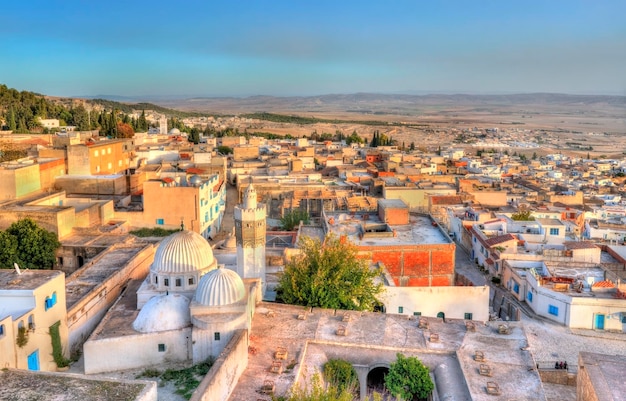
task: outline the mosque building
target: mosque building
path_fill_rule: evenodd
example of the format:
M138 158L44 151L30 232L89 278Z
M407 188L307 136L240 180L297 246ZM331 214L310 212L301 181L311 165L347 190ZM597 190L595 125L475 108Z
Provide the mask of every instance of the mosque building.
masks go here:
M136 368L174 361L199 363L210 357L217 357L228 343L235 332L242 329L250 329L255 307L262 299L265 280L265 205L257 204L255 190L251 185L245 196L243 205L236 208L237 271L218 265L210 246L200 234L184 229L163 239L157 248L149 273L136 292L136 305L123 297L114 306L84 345L85 373L89 374Z

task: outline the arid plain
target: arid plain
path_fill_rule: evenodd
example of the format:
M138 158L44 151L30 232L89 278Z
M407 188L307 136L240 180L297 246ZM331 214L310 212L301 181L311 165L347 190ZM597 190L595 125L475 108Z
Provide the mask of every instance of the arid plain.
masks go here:
M240 115L248 113L262 112L315 118L324 121L310 124L279 123L252 119L245 127L250 132L260 131L297 136L308 135L315 131L334 133L338 130L347 135L355 131L367 139L377 130L408 146L412 141L418 146L429 148L453 144L459 147L477 147L476 142L469 138L465 142L459 139L459 133L476 131L478 140L483 139L478 131L497 128L499 132L488 139L514 135L522 138L529 135L537 139L541 146L531 150L520 147L519 152L542 153L554 152L619 158L626 149L626 97L546 94L490 95L397 95L356 94L352 95L329 95L309 97L280 97L260 96L244 98L199 98L170 101L158 101L160 105L183 110L224 115Z

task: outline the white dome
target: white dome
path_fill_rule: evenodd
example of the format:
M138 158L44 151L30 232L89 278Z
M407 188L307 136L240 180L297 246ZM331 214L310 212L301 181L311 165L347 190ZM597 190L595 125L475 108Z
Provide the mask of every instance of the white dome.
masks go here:
M169 135L180 135L181 131L180 130L176 128L173 128L169 131Z
M208 273L201 278L196 291L195 300L199 303L208 306L221 306L235 303L243 299L245 295L244 283L238 274L232 270L224 268L218 268Z
M202 236L192 231L183 230L173 234L163 239L157 248L153 262L150 268L152 273L161 274L177 274L209 270L216 267L216 262L214 258L212 248Z
M189 304L190 302L188 298L179 294L171 294L169 295L161 295L153 297L144 305L133 323L133 329L140 332L147 333L181 329L188 326L190 322Z

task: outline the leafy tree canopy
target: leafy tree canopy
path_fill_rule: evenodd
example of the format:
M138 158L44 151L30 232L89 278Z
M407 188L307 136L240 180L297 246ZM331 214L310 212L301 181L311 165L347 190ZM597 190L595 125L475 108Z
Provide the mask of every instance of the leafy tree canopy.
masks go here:
M527 209L523 209L511 215L511 219L517 221L534 221L535 219L532 215L532 211Z
M0 267L5 268L13 268L13 263L18 263L20 267L32 269L49 269L53 267L56 261L55 252L61 245L55 234L40 227L31 219L23 219L14 223L5 231L0 233Z
M227 146L222 145L217 147L217 152L223 155L231 154L233 153L233 149Z
M424 366L418 358L414 357L406 357L398 352L396 361L391 363L388 374L385 377L385 385L388 391L394 396L403 400L411 401L412 400L426 400L434 388L434 384L430 377L428 367Z
M281 219L280 218L281 224L281 229L288 231L291 231L298 227L301 221L305 224L310 224L310 219L309 215L306 211L299 209L295 209L285 213Z
M285 303L325 308L355 310L372 310L378 302L376 297L383 289L382 283L376 283L375 279L380 276L380 271L370 269L366 260L357 257L357 249L355 245L331 235L326 237L323 243L319 240L306 237L302 237L299 243L301 254L288 262L280 279L277 290L280 297Z

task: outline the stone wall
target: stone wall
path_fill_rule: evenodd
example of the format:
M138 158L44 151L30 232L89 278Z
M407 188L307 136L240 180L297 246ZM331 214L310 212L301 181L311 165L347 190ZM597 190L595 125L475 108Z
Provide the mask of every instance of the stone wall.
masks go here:
M542 382L571 386L577 386L577 374L568 372L567 370L547 369L539 369L538 371Z
M227 400L238 382L240 377L247 367L248 361L248 347L249 343L247 330L237 330L231 339L191 397L191 401L200 401Z

